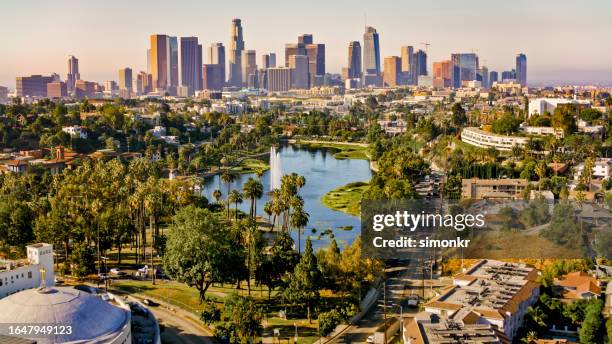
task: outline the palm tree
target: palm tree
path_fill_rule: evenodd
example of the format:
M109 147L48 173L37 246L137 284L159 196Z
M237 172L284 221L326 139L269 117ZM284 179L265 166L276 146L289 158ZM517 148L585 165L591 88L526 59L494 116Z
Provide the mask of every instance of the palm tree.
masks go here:
M226 169L221 175L221 179L227 186L227 194L229 198L231 184L235 179L235 175L228 169ZM227 215L227 219L229 220L230 214L229 203L228 201Z
M217 203L219 203L222 196L222 192L218 189L215 189L212 194L212 195L215 199Z
M256 199L260 199L263 195L263 186L261 182L250 177L243 187L243 196L251 200L250 211L250 216L253 221L255 221L256 213Z
M301 232L304 227L308 224L309 217L308 213L304 211L302 206L299 206L294 208L294 209L290 216L290 225L298 230L298 253L301 253Z
M236 190L232 190L229 194L228 199L228 208L229 210L230 203L235 203L235 218L237 221L238 217L238 204L243 202L243 196L240 192Z

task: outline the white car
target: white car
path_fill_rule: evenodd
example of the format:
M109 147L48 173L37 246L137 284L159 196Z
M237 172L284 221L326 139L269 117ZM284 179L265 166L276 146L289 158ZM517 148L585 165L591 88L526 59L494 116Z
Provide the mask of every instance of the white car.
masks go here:
M374 335L371 335L367 337L366 342L369 343L374 343Z
M110 273L116 276L122 276L126 274L126 273L117 268L112 268L114 269L110 269Z

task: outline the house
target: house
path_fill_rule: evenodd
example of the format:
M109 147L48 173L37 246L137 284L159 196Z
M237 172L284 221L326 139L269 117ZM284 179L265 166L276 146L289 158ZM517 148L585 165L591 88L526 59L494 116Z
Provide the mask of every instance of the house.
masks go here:
M12 159L14 160L10 160L7 162L5 164L6 171L16 173L22 173L26 171L29 164L27 160L21 159Z
M555 291L555 295L564 301L570 302L575 300L586 299L599 298L602 292L602 290L597 279L585 272L580 271L569 273L559 278L554 280L553 288Z
M87 137L87 133L85 127L84 127L76 125L72 126L66 126L62 128L62 131L69 134L71 136L75 136L84 139L88 138Z

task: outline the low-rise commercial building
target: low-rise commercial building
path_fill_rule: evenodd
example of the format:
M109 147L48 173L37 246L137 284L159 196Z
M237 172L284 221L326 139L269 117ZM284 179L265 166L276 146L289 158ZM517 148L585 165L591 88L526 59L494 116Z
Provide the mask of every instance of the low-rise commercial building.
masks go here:
M501 151L510 151L515 146L524 147L529 140L527 137L515 136L509 136L491 133L475 127L468 127L463 129L461 136L462 142L468 143L468 144L483 148L494 148Z
M464 199L480 199L503 200L515 200L523 198L523 194L529 184L529 182L523 179L487 179L471 178L471 179L462 179L462 192L461 197Z

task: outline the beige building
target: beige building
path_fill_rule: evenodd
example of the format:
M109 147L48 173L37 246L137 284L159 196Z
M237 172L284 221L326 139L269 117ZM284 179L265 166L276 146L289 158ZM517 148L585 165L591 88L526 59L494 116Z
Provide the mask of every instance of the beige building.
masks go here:
M384 66L383 79L385 86L394 87L399 86L399 78L401 70L401 61L400 57L396 56L390 56L385 58L384 62Z
M523 199L523 193L529 184L529 182L523 179L483 179L474 178L470 179L462 179L462 190L461 199L486 199L509 200Z
M510 151L514 145L515 146L524 147L529 139L528 137L500 135L485 131L475 127L468 127L463 129L461 136L461 141L471 145L483 148L494 148L501 151Z

